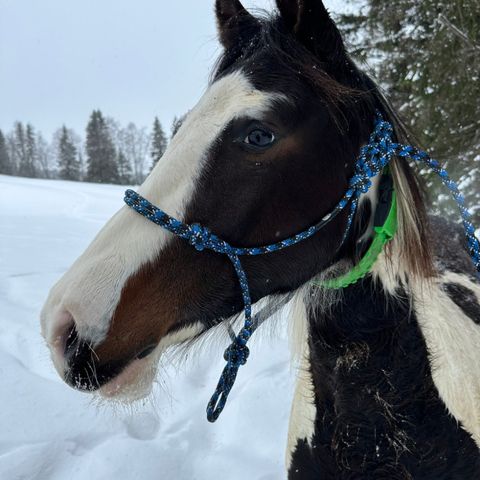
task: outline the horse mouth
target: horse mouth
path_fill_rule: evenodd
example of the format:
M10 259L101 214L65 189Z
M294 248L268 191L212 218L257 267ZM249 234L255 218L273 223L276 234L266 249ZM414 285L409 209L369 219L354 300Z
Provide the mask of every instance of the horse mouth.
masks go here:
M66 383L77 391L89 393L97 392L102 396L110 398L120 395L126 391L130 397L136 391L135 397L142 397L149 393L150 388L146 389L147 383L151 384L153 378L150 372L153 368L153 353L158 345L152 343L133 356L124 360L119 360L100 363L92 346L89 342L81 340L73 325L65 334L65 339L61 342L64 348L63 359L63 378ZM137 392L142 390L141 395ZM140 384L142 388L138 388Z
M140 353L137 355L136 359L141 360L147 357L152 353L154 352L157 346L157 344L152 344L146 348Z
M132 401L146 397L150 393L153 381L156 373L155 362L152 361L151 354L154 350L150 346L147 353L147 348L142 354L142 358L136 357L122 366L115 365L104 368L99 367L92 364L79 368L71 367L67 368L64 374L64 381L75 390L87 393L98 393L101 397L109 399L115 399Z
M56 369L62 379L71 387L77 391L88 393L97 393L102 397L117 400L136 400L148 396L151 391L157 372L159 356L170 346L179 344L197 336L205 330L204 326L199 323L183 328L172 329L158 342L152 339L123 357L119 356L120 351L113 349L109 355L101 351L102 341L94 341L91 336L80 333L72 316L66 309L58 315L56 328L51 332L44 333Z
M156 362L151 361L150 356L151 350L149 354L142 358L136 358L132 361L117 375L109 379L109 381L98 388L98 392L103 398L124 400L131 401L142 399L149 395L152 389L153 382L156 376Z

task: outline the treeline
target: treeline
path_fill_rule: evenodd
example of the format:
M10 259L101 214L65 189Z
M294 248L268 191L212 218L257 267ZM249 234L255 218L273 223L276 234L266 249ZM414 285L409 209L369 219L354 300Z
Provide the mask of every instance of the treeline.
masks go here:
M59 179L100 183L140 184L163 155L168 145L168 138L158 118L154 119L151 131L144 127L138 127L132 122L124 127L112 118L104 116L100 110L93 110L86 128L86 134L84 139L72 129L64 125L55 132L51 141L47 141L39 130L29 123L16 122L10 132L0 131L0 174L14 175L35 178ZM178 128L181 120L175 118L171 127L171 136Z

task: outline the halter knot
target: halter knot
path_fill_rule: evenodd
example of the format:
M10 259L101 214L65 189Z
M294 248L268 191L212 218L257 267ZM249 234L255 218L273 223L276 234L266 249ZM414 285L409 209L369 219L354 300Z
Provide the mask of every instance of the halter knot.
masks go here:
M249 349L246 345L242 345L235 341L225 350L224 355L224 359L231 365L237 367L245 365L248 359L250 353Z
M190 233L188 241L197 251L202 251L207 248L212 239L212 235L211 231L207 228L199 224L192 224L190 227Z

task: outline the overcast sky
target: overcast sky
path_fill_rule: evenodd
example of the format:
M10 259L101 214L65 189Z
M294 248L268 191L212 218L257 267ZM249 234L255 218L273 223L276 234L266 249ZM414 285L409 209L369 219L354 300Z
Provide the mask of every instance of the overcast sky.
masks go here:
M212 0L0 0L0 129L9 130L15 120L30 122L48 137L64 123L82 135L91 110L97 107L123 124L133 120L138 126L151 126L154 116L158 116L168 131L172 118L183 113L193 106L204 90L212 64L220 51L216 39ZM244 0L245 7L269 8L273 0ZM343 0L330 0L325 2L333 12Z

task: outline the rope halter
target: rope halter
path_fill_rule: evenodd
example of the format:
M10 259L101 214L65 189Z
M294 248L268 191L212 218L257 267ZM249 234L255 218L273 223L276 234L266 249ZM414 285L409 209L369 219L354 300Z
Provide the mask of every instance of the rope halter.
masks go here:
M316 234L350 205L347 223L340 248L348 237L361 195L368 192L372 185L372 178L382 173L395 155L426 164L430 169L438 175L457 203L462 218L471 257L480 278L480 244L475 235L472 218L465 205L465 200L459 191L457 185L443 168L425 152L414 147L393 142L393 126L377 114L375 128L367 145L363 147L355 164L354 173L348 184L348 189L333 210L322 218L319 222L300 233L277 243L253 248L234 247L214 234L207 228L199 224L188 225L168 215L134 191L127 189L124 200L126 204L147 219L188 242L198 251L210 250L228 256L234 267L239 283L243 299L245 319L244 325L224 354L226 364L214 393L207 407L207 417L210 422L216 421L223 410L238 373L239 368L246 363L249 356L248 341L260 324L252 318L252 304L247 276L240 260L241 256L257 256L279 251L302 242ZM367 267L348 281L333 282L329 287L328 282L324 287L328 288L344 288L356 282L368 274L374 260L365 263ZM391 238L390 234L382 245Z

